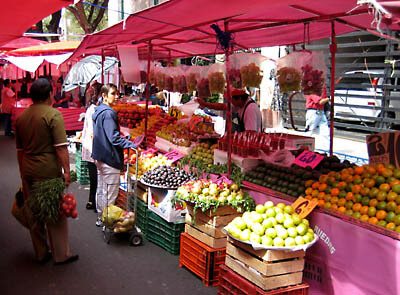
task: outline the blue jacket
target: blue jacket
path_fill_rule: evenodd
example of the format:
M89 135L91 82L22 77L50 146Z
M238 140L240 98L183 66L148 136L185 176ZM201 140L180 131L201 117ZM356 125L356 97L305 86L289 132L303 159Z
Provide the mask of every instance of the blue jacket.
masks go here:
M132 148L137 148L134 144L128 140L121 137L119 126L117 119L117 113L112 108L105 104L101 104L95 108L95 112L92 117L93 119L93 139L92 158L102 162L116 169L123 169L124 164L123 161L123 149Z

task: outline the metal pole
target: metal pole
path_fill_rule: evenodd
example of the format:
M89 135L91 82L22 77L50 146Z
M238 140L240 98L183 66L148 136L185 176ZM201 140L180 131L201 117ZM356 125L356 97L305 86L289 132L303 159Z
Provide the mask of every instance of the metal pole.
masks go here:
M331 60L331 85L330 89L331 93L330 95L331 99L330 114L330 148L329 146L330 152L330 156L334 155L333 154L333 148L334 126L334 102L335 80L335 54L337 50L336 38L335 27L335 23L336 22L332 21L331 26L331 42L330 46Z
M104 49L102 49L101 52L101 81L103 85L104 83L104 63L105 59L104 54Z
M228 168L227 175L229 179L232 171L232 154L231 133L231 126L232 122L231 117L231 98L230 89L229 74L230 61L229 63L230 48L229 48L225 50L226 62L226 74L227 96L227 105L226 118L227 144ZM228 22L225 22L224 25L225 32L229 31L228 30Z
M145 128L144 133L145 139L144 137L145 143L146 148L147 146L147 134L148 116L148 107L150 92L150 65L152 53L152 47L151 42L149 42L148 51L148 55L147 74L146 97L145 116Z

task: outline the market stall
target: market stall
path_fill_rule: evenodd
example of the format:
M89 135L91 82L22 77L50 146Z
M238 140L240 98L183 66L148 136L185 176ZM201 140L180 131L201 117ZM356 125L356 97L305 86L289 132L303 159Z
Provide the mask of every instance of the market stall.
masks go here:
M323 209L317 209L311 216L312 229L320 238L312 249L307 251L304 280L310 284L312 293L327 294L354 294L379 293L383 290L395 294L398 290L396 283L375 289L370 286L381 286L386 281L397 281L397 269L386 272L383 277L372 276L370 266L360 253L382 253L381 243L365 242L370 238L387 243L387 249L398 256L399 236L395 231L400 220L394 219L399 213L395 213L399 205L393 193L388 203L381 193L382 204L374 195L366 197L374 187L387 192L396 187L392 176L394 168L382 166L380 170L370 171L367 178L360 171L370 167L354 167L348 163L340 163L348 166L321 164L326 156L300 149L288 152L285 137L272 135L260 141L251 137L231 137L229 123L226 143L221 143L227 150L227 166L218 171L212 169L219 166L214 159L220 149L214 148L213 163L208 163L208 155L197 140L191 141L189 127L198 125L193 122L185 127L178 123L168 130L169 125L155 124L159 136L177 146L170 146L174 156L187 153L180 163L195 167L198 178L204 178L204 171L211 172L210 179L222 178L222 188L229 186L223 177L233 178L232 154L237 154L244 159L248 159L251 152L262 148L265 153L273 156L266 159L256 157L255 166L247 166L251 174L244 175L243 161L237 162L238 186L243 177L247 177L240 194L237 189L229 188L229 192L242 196L246 191L259 205L272 198L276 203L284 201L292 203L295 197L303 196L308 204L312 201ZM385 36L369 27L371 19L367 7L359 6L353 1L343 1L332 3L316 1L272 1L268 7L260 1L250 8L243 8L243 4L236 0L226 6L219 2L201 3L198 13L192 15L189 10L197 3L180 1L172 1L131 16L124 23L87 37L71 58L78 57L84 52L103 48L112 43L133 43L148 54L147 81L166 85L166 72L159 71L158 77L165 77L157 82L156 70L151 68L152 53L156 48L172 57L184 57L201 54L225 53L227 68L225 76L228 92L228 105L230 97L229 93L231 50L273 45L301 43L305 42L305 34L312 40L331 36L332 70L331 76L335 76L334 69L335 35L349 32L355 29L364 29L378 35ZM216 234L215 225L222 226L221 220L225 220L225 226L234 217L231 211L228 222L224 214L206 215L206 223L213 222L212 236L207 227L193 229L188 221L185 227L185 234L202 241L198 246L210 256L226 251L231 256L235 255L234 245L224 247L224 239ZM195 200L181 200L203 205L206 212L211 206L229 205L229 199L205 197L217 184L201 180L195 192ZM150 134L151 121L160 122L163 115L149 116L147 96L144 121L135 121L135 130L132 134ZM292 154L292 160L267 173L262 163L270 163L271 159L283 152ZM194 271L189 262L182 258L182 264L203 278L205 285L213 285L217 269L205 269L202 274ZM172 199L170 190L163 200L151 198L147 200L149 208L163 206L166 198ZM345 187L336 173L353 172L360 177L349 178ZM149 172L144 182L150 186L158 186L158 175L153 175ZM320 159L312 165L292 167L296 160L311 163L315 158ZM235 264L229 265L245 277L252 275ZM144 34L136 35L143 27L150 28L147 32L158 32L157 36ZM299 284L298 275L293 276L286 273L281 274L294 280L289 284ZM126 124L133 124L132 120L139 111L133 111L131 119L129 110ZM361 247L349 250L345 247L352 244L348 240ZM256 280L259 286L266 290L265 281ZM191 196L184 184L181 194ZM394 260L387 259L387 263L395 269ZM304 271L300 266L296 263L296 273ZM210 150L216 141L203 147ZM189 20L176 15L191 15ZM147 148L153 142L148 135ZM349 267L348 263L352 263L359 272ZM373 175L382 179L370 181ZM198 156L206 160L198 164ZM339 164L337 159L332 159L332 163ZM359 183L364 184L369 190L364 189ZM181 244L184 250L185 237ZM331 88L333 100L334 84ZM291 258L302 259L302 255ZM289 172L288 167L297 169ZM392 208L386 208L390 201ZM173 74L168 73L173 82ZM350 238L348 232L355 233ZM371 207L380 209L375 212ZM284 155L281 160L289 158ZM189 215L194 219L195 213ZM235 147L235 139L239 142Z

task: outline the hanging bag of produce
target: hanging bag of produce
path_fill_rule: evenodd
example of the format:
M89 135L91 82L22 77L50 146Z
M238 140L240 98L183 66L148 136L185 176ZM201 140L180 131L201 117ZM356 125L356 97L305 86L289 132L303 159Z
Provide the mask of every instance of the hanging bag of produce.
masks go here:
M302 73L302 90L304 94L308 95L312 94L321 95L326 78L327 68L324 55L322 52L311 51L306 62L306 64L301 67Z
M199 80L197 85L198 93L198 97L205 99L211 97L210 86L209 84L208 73L209 66L203 66L200 71L199 74Z
M198 82L200 78L200 73L202 69L202 67L200 66L190 66L186 72L185 74L186 76L186 81L188 92L191 93L194 91L197 91Z
M215 63L209 67L207 76L209 81L209 86L211 94L223 94L225 89L225 65L220 63Z
M230 63L228 71L229 76L232 74L235 78L229 77L233 87L237 88L252 87L259 88L263 77L261 69L261 63L268 59L262 55L258 53L239 53L233 54L230 58ZM239 81L237 69L240 71L240 83ZM240 86L242 87L235 87ZM241 85L238 84L241 83Z

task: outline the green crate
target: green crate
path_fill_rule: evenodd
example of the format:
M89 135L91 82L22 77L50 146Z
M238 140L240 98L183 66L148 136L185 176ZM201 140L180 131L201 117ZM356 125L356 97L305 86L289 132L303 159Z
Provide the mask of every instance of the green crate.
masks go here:
M184 230L185 222L175 223L171 223L166 221L160 217L155 213L151 211L148 211L148 216L147 233L146 237L149 241L154 243L158 245L166 250L172 254L179 254L180 246L180 238L181 234Z
M81 185L86 185L90 184L90 181L87 179L80 179L78 180Z
M136 218L136 222L137 226L141 229L142 233L146 236L147 232L148 218L148 213L149 209L147 208L147 204L142 201L138 199L137 200L137 211L135 214ZM133 203L132 201L132 205L133 207Z

